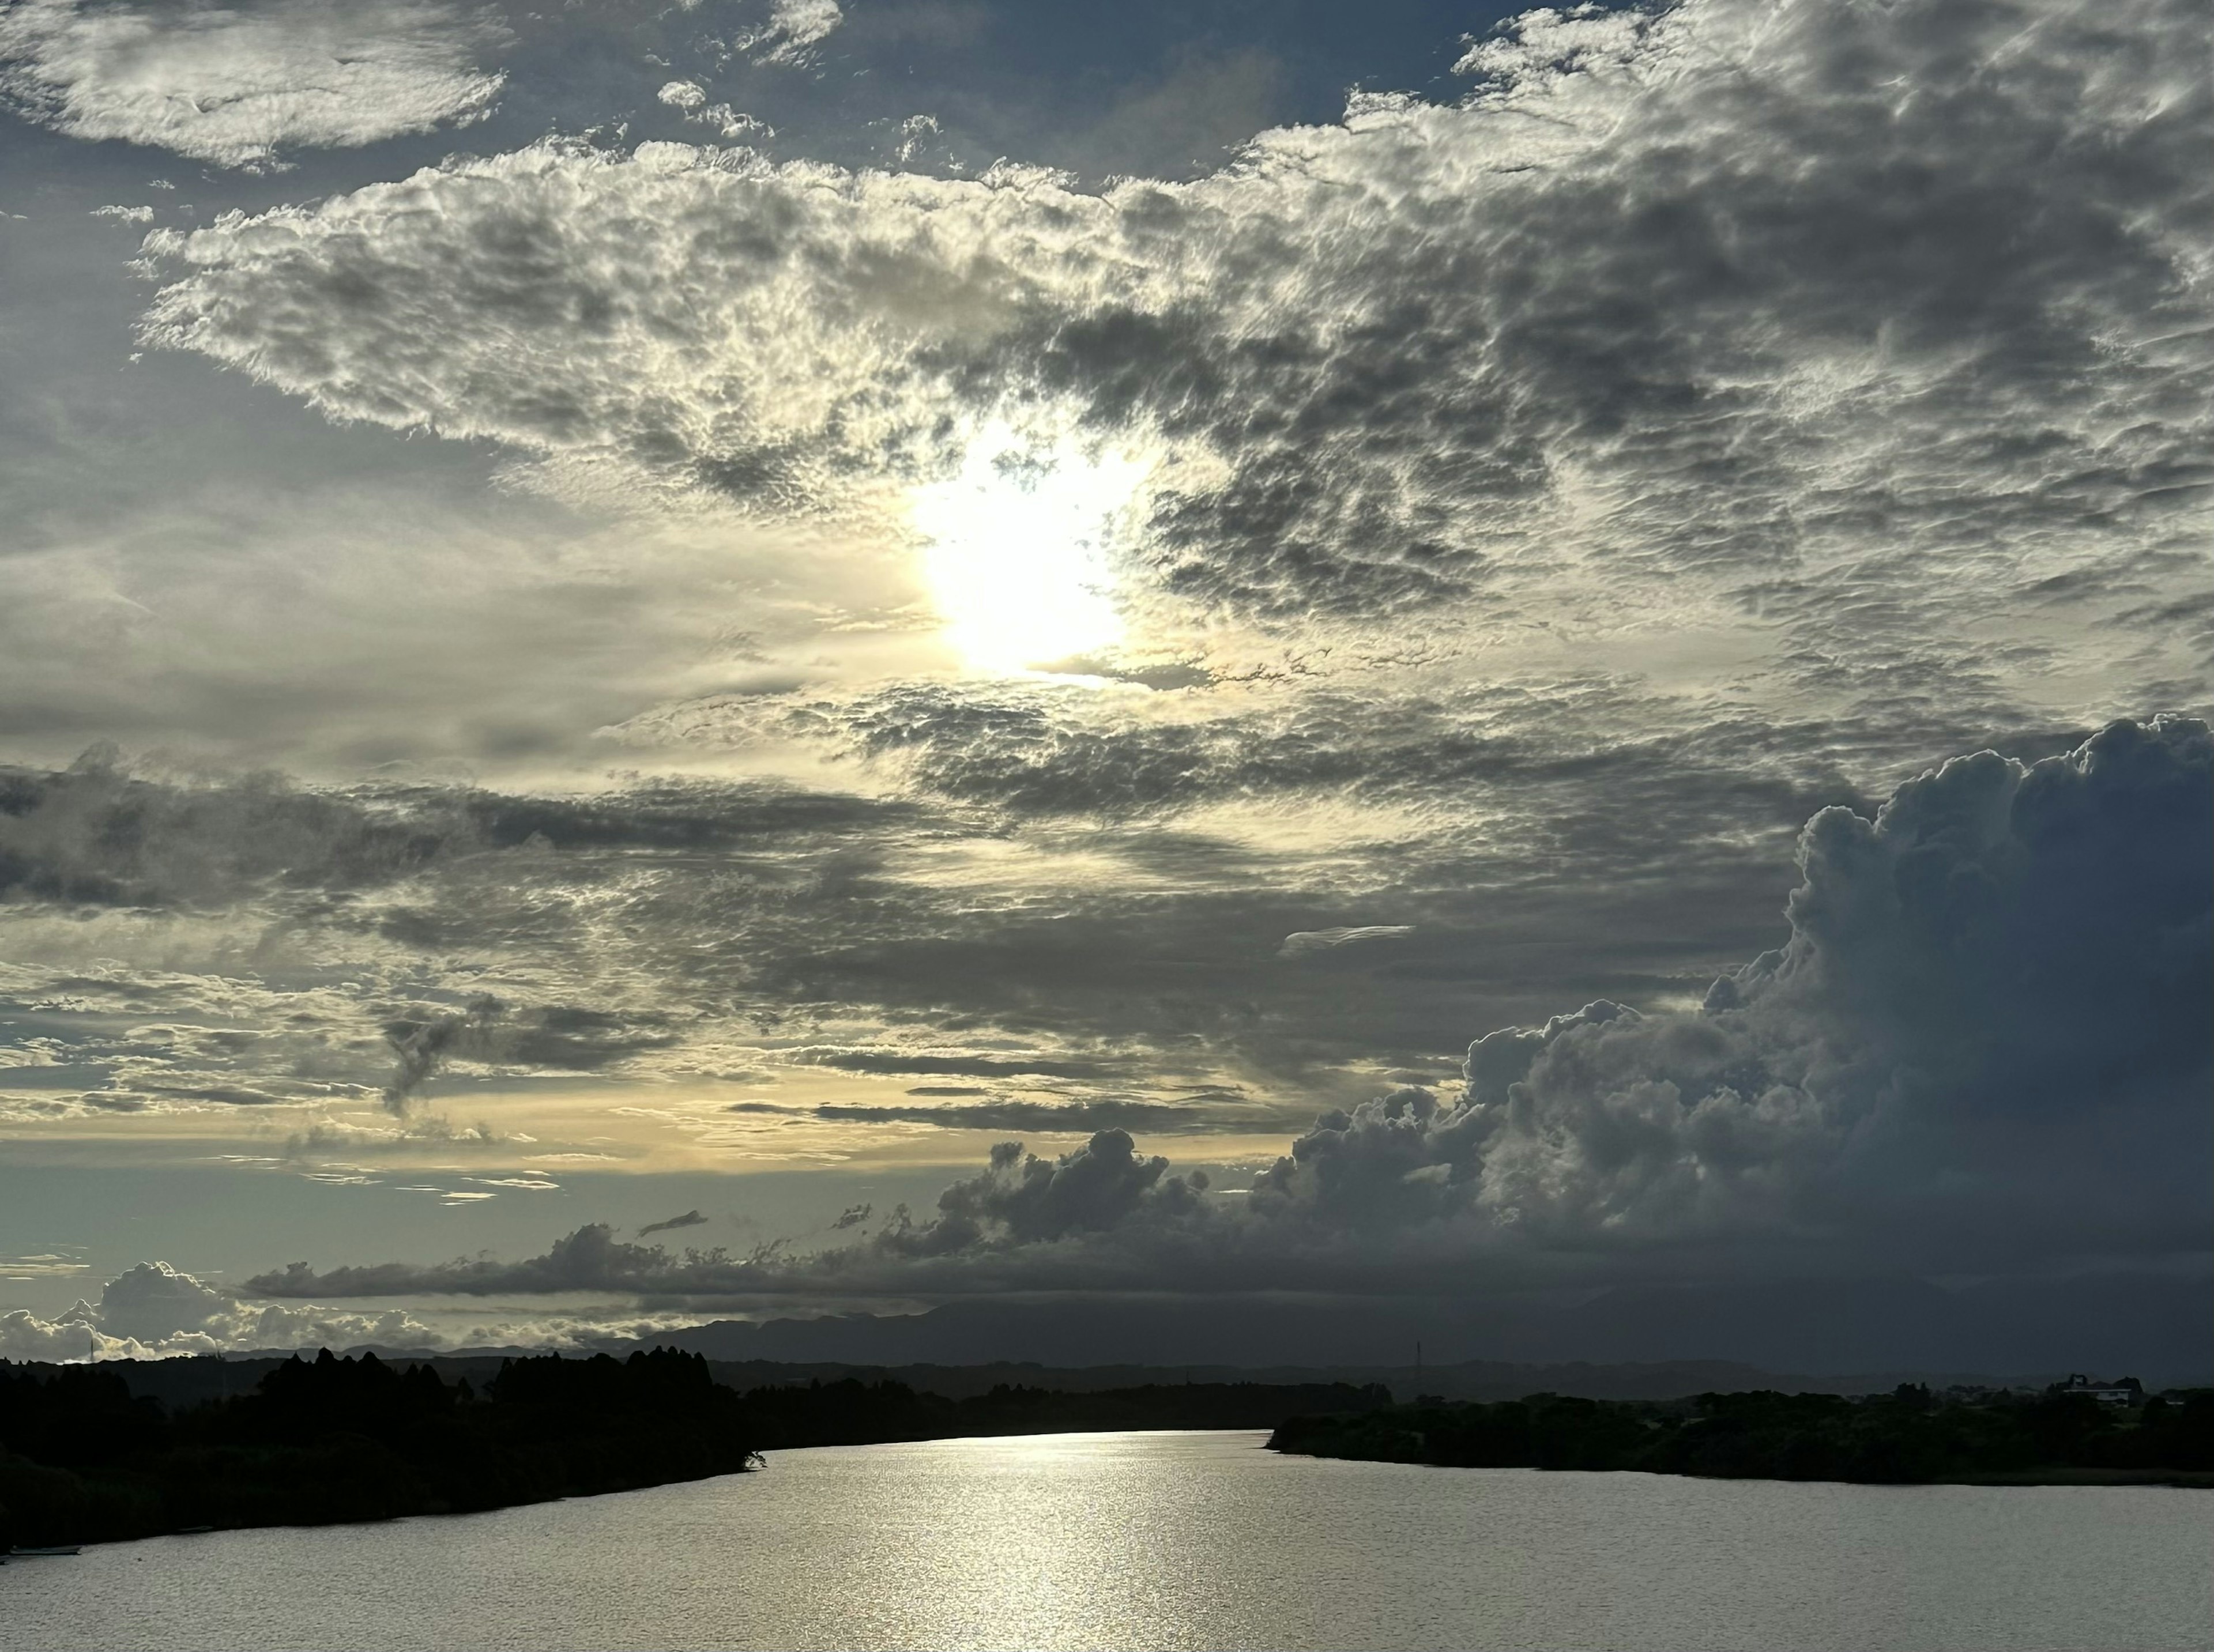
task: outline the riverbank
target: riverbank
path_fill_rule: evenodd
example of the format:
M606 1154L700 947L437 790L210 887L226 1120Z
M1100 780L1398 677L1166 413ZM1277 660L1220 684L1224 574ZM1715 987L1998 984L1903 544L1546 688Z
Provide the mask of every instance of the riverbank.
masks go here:
M331 1524L491 1509L741 1472L759 1460L751 1424L736 1395L713 1382L698 1356L664 1351L628 1359L511 1361L481 1396L466 1381L450 1386L428 1369L325 1354L314 1362L295 1359L264 1375L254 1392L173 1411L131 1391L113 1367L0 1369L0 1546L80 1544L245 1527Z
M2205 1391L2123 1409L2072 1393L1934 1398L1925 1390L1903 1386L1894 1394L1862 1399L1769 1393L1708 1394L1677 1403L1599 1402L1546 1395L1490 1405L1422 1399L1356 1416L1306 1416L1289 1419L1271 1434L1269 1448L1294 1454L1452 1466L1637 1471L1707 1478L1990 1485L2156 1485L2214 1488L2214 1393Z
M466 1377L447 1383L430 1364L355 1359L290 1360L263 1373L252 1392L170 1406L132 1389L129 1365L0 1368L0 1547L110 1541L209 1529L350 1522L497 1509L710 1478L756 1466L763 1452L798 1448L1067 1432L1270 1428L1290 1414L1361 1411L1389 1404L1387 1390L1328 1384L1184 1383L1069 1393L1006 1385L955 1399L885 1381L777 1385L741 1393L717 1381L700 1356L667 1350L615 1359L525 1358L502 1362L479 1393Z

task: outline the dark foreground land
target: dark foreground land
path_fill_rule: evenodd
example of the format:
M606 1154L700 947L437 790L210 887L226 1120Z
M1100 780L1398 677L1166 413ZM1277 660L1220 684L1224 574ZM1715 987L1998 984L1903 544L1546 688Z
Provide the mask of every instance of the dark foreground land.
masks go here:
M1388 1390L1336 1385L1176 1384L1079 1393L1005 1387L956 1400L888 1381L766 1387L743 1393L718 1382L700 1356L666 1349L616 1359L517 1358L500 1362L480 1392L465 1375L450 1382L430 1363L321 1356L271 1365L247 1392L168 1402L134 1390L132 1366L0 1366L0 1547L83 1544L212 1527L329 1523L485 1509L744 1472L770 1449L989 1435L1148 1429L1267 1428L1294 1413L1356 1410L1389 1404Z
M1543 1395L1501 1404L1454 1403L1429 1398L1353 1415L1306 1415L1275 1429L1269 1448L1296 1454L1454 1466L1636 1471L1699 1476L1880 1483L2214 1484L2214 1391L2203 1390L2124 1408L2073 1393L1935 1396L1918 1386L1902 1385L1893 1394L1859 1399L1767 1392L1705 1394L1681 1402L1610 1402Z
M484 1509L740 1472L776 1449L979 1436L1154 1429L1273 1428L1272 1448L1304 1454L1453 1466L1644 1471L1704 1476L1878 1482L2214 1484L2214 1391L2199 1390L2124 1408L2067 1393L1939 1395L1913 1385L1872 1399L1753 1391L1672 1401L1608 1401L1545 1395L1494 1405L1426 1399L1398 1405L1381 1384L1190 1382L1072 1391L1004 1384L954 1398L887 1380L783 1382L739 1391L696 1354L665 1349L616 1358L524 1357L468 1362L474 1375L423 1361L291 1357L241 1369L217 1362L0 1366L0 1549L111 1540L206 1528L339 1522Z

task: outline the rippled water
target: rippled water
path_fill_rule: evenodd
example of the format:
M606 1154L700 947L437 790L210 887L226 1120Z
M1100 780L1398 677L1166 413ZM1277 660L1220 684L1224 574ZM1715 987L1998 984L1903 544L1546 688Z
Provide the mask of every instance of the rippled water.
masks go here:
M0 1567L0 1643L11 1648L1283 1648L1965 1649L2201 1649L2214 1640L2214 1494L2145 1488L1881 1488L1328 1462L1273 1455L1250 1433L1153 1433L977 1440L780 1453L757 1474L468 1517L158 1539Z

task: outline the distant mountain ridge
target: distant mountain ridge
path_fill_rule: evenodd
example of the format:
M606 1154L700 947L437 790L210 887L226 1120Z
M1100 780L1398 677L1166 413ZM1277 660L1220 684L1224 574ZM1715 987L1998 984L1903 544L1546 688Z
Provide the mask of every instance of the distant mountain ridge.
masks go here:
M1397 1300L1321 1302L1262 1299L1142 1298L1050 1301L962 1301L914 1315L731 1320L665 1333L660 1339L719 1359L841 1362L873 1366L1025 1362L1052 1367L1194 1365L1232 1369L1401 1369L1423 1362L1440 1367L1477 1362L1535 1368L1702 1362L1826 1379L1881 1372L2039 1374L2098 1368L2180 1385L2214 1378L2214 1280L2168 1280L2140 1276L1946 1289L1918 1279L1764 1283L1722 1287L1623 1287L1570 1308L1519 1301Z
M678 1347L722 1362L828 1373L1019 1368L1029 1375L1122 1372L1116 1381L1141 1381L1186 1369L1251 1380L1258 1372L1299 1374L1284 1380L1367 1380L1472 1400L1550 1391L1599 1399L1667 1398L1687 1393L1795 1385L1801 1392L1866 1393L1905 1381L2046 1381L2073 1369L2136 1375L2154 1387L2214 1382L2214 1281L2138 1275L2037 1283L1999 1282L1954 1291L1914 1278L1621 1288L1571 1305L1503 1300L1123 1297L1036 1301L972 1298L915 1314L720 1320L637 1339L608 1338L591 1348ZM514 1348L464 1350L487 1356L543 1350ZM421 1355L427 1350L379 1347L379 1353Z

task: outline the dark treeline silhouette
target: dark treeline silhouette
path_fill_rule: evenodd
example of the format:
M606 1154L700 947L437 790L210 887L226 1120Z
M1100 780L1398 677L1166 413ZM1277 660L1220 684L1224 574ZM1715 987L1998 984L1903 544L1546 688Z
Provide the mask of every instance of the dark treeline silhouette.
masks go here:
M702 1358L670 1350L573 1361L551 1356L507 1361L480 1397L465 1380L449 1386L428 1366L399 1367L368 1355L341 1361L325 1351L311 1362L295 1357L267 1372L253 1392L170 1411L151 1398L133 1398L124 1377L111 1368L0 1366L0 1542L30 1545L109 1540L202 1527L324 1523L492 1508L738 1472L755 1460L756 1446L741 1397L713 1381Z
M1713 1477L1904 1483L1989 1478L2054 1479L2199 1477L2214 1470L2214 1391L2199 1391L2122 1408L2080 1393L1936 1395L1918 1385L1902 1385L1892 1394L1860 1399L1770 1392L1704 1394L1682 1403L1606 1402L1544 1394L1499 1404L1453 1403L1429 1397L1356 1415L1294 1417L1275 1429L1270 1448L1299 1454L1458 1466L1637 1471Z
M771 1448L992 1435L1169 1428L1268 1428L1291 1414L1388 1405L1388 1389L1342 1385L1176 1384L1077 1393L1006 1385L957 1400L888 1381L768 1386L743 1394L717 1381L699 1355L663 1349L627 1358L526 1357L502 1361L480 1394L466 1375L449 1383L431 1363L297 1356L266 1367L248 1393L209 1393L204 1381L186 1385L174 1404L133 1391L128 1366L0 1366L0 1546L112 1540L199 1527L324 1523L482 1509L741 1472Z

